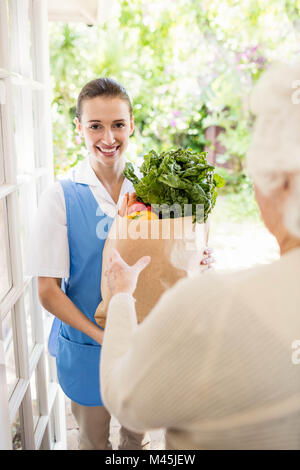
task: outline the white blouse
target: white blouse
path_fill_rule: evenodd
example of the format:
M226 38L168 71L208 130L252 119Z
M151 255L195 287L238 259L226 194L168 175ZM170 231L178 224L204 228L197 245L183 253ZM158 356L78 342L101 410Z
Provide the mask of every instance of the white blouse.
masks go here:
M31 233L28 243L25 266L25 273L29 276L40 276L62 278L68 278L70 265L65 202L62 186L59 182L55 182L44 191L41 198ZM69 177L79 183L88 184L95 198L103 212L111 217L115 217L125 194L130 193L134 191L133 185L129 180L125 179L121 188L119 199L117 205L113 200L91 167L88 158L78 164Z
M126 427L138 431L166 428L166 448L172 449L300 449L300 364L293 360L295 340L300 340L300 249L294 249L273 263L234 273L208 273L193 279L183 279L163 295L148 317L137 326L134 298L127 294L117 294L112 298L109 307L101 356L101 390L105 407Z

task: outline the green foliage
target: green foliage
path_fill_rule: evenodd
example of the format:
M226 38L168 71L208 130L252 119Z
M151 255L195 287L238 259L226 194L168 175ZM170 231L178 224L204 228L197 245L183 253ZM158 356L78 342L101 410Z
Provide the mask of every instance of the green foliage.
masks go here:
M299 57L299 0L196 0L176 0L176 9L172 0L130 1L120 0L120 16L103 25L89 26L82 24L51 23L50 32L51 67L53 83L53 119L55 170L56 174L64 172L86 155L84 145L76 140L74 120L77 95L86 82L98 76L111 76L124 85L132 99L136 126L128 152L128 159L133 161L153 147L159 153L175 147L189 148L201 153L209 143L205 136L205 129L212 125L221 126L224 130L217 139L227 148L226 154L217 156L217 162L230 164L227 177L229 182L222 191L241 191L244 172L244 160L249 144L253 120L248 108L248 98L254 84L272 60L293 61Z
M192 206L192 214L197 222L202 223L206 221L208 216L215 204L217 196L217 192L216 188L220 188L224 186L225 182L222 177L214 172L214 167L208 164L205 152L201 153L194 152L190 149L180 148L159 154L152 150L145 155L140 170L143 175L140 181L135 174L132 163L127 162L125 168L124 175L133 183L136 194L138 200L146 204L154 205L158 205L163 216L170 217L170 207L174 208L173 217L180 217L184 214L186 204ZM197 205L203 207L203 214L197 209Z

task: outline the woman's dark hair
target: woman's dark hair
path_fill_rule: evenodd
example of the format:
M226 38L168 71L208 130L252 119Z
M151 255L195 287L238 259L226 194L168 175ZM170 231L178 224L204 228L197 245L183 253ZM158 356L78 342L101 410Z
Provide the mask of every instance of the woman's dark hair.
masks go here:
M105 97L117 97L127 102L129 109L130 117L132 117L133 111L131 102L129 97L124 87L114 80L110 78L97 78L87 83L82 89L78 97L77 102L76 116L81 122L82 103L84 100L89 99L100 96Z

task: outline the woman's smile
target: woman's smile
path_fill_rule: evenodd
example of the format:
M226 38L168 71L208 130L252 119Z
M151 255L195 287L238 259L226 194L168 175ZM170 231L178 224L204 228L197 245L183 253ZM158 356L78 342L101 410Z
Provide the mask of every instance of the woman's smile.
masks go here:
M108 147L109 146L100 145L96 145L97 150L103 155L106 157L115 157L120 147L120 145L116 145Z

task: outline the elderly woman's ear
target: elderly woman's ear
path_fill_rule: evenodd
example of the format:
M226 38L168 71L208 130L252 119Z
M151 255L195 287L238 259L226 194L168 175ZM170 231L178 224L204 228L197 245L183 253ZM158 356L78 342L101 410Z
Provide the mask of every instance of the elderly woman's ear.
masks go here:
M291 182L289 178L285 178L284 183L284 189L285 191L289 191L291 187Z
M287 173L284 178L283 187L283 189L286 193L290 194L293 189L295 185L295 181L296 177L295 173Z

